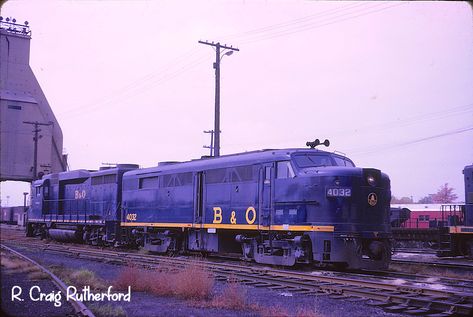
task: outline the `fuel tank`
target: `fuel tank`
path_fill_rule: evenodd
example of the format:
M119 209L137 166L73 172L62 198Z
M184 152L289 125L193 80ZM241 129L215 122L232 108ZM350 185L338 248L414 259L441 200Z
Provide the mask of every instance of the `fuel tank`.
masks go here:
M65 241L69 242L78 241L80 240L80 235L76 230L56 229L49 229L49 234L52 239L59 241Z

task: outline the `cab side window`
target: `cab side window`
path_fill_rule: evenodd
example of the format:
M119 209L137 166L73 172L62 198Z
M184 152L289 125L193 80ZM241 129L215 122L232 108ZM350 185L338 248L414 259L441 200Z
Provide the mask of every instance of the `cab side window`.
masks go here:
M43 189L43 197L46 199L50 198L49 197L49 188L48 186L44 186Z
M296 175L295 174L291 165L289 161L283 161L281 162L277 162L277 173L276 178L279 179L283 179L292 178Z
M266 166L265 169L265 182L268 182L269 183L271 179L271 166Z

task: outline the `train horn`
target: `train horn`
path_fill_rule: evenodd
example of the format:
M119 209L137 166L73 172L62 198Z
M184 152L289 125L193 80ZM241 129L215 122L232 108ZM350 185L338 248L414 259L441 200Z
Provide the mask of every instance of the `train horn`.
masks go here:
M312 149L314 149L316 146L321 145L321 144L326 146L327 148L330 144L330 142L327 138L322 144L319 139L314 140L316 141L310 142L306 142L306 146L308 146Z

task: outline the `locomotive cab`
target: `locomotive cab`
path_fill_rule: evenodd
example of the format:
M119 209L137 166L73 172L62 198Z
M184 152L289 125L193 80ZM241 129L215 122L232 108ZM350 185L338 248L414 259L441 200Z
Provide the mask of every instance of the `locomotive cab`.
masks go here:
M390 185L389 178L378 170L357 168L352 161L341 155L314 150L300 150L292 153L288 160L274 162L275 171L271 185L274 187L269 198L262 197L271 201L272 209L263 220L270 223L266 241L262 242L253 241L253 248L249 244L250 239L246 239L246 254L254 254L256 262L276 264L313 262L320 265L333 264L353 268L386 268L391 258L389 211L390 198ZM271 234L271 229L277 229L276 233ZM261 214L266 214L263 207Z

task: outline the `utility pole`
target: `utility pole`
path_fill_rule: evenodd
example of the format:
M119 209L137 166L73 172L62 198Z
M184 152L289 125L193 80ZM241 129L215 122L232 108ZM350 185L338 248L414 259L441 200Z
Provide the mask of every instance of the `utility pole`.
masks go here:
M214 144L214 131L212 130L208 130L210 131L202 131L205 133L210 133L211 135L211 141L210 146L205 146L204 144L203 148L207 148L210 149L210 156L213 156Z
M30 193L26 192L23 192L24 198L24 210L22 211L26 212L27 208L26 207L27 199L27 195Z
M42 130L38 127L41 126L49 126L53 124L51 123L41 123L37 121L33 122L29 121L23 121L23 123L28 124L34 125L34 131L33 129L34 135L34 139L33 137L34 142L34 146L33 173L33 180L36 180L38 176L37 173L37 165L38 145L38 139L43 136L39 136L39 132Z
M215 111L214 132L215 136L214 151L214 156L216 157L220 156L220 62L223 56L233 54L233 51L239 51L239 48L233 48L232 46L222 45L218 42L217 43L205 41L198 41L199 43L215 47L216 53L216 60L213 66L215 70ZM222 53L225 52L221 57L220 49L223 49Z

